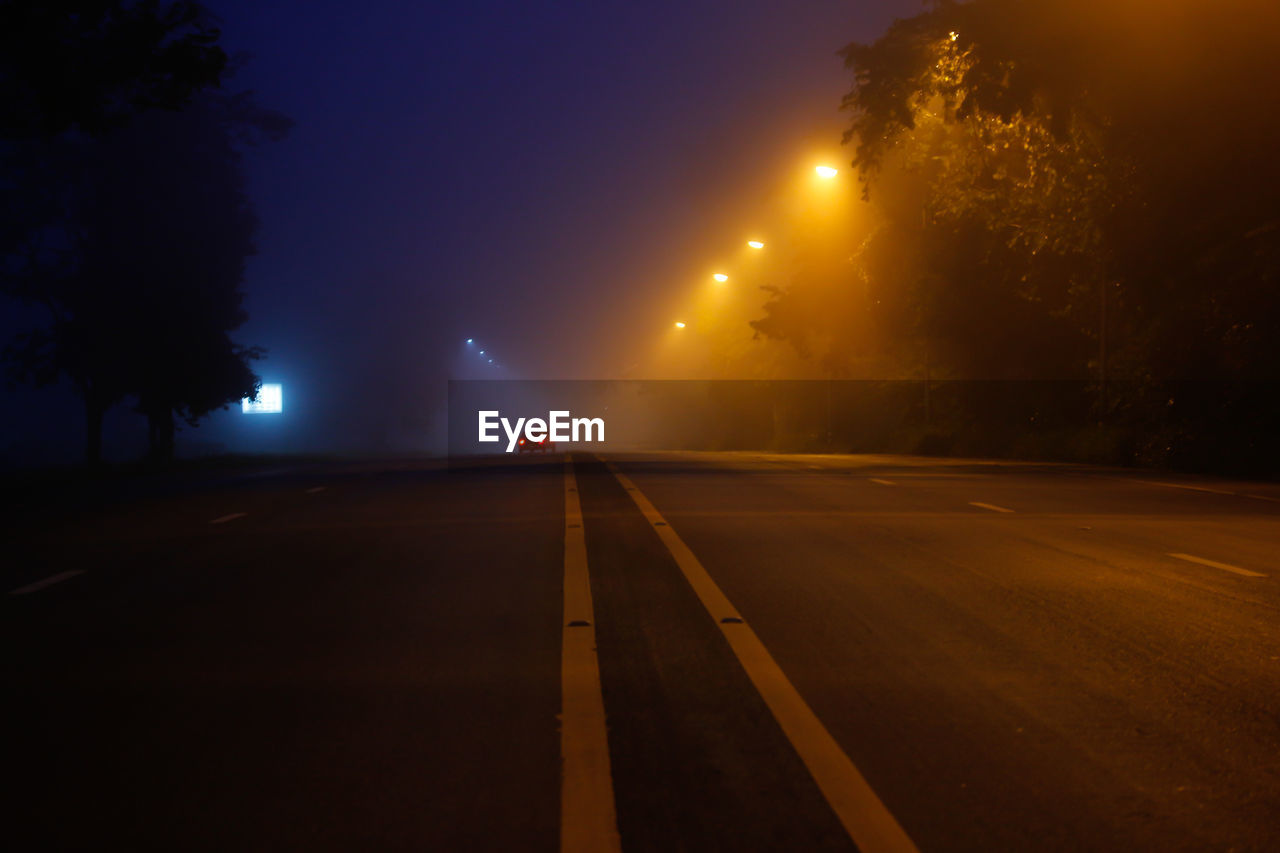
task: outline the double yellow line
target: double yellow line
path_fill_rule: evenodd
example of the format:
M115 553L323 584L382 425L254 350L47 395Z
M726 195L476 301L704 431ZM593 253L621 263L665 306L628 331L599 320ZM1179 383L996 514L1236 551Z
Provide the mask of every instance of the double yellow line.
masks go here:
M750 627L707 572L703 565L637 486L610 462L606 466L628 493L675 560L686 579L721 632L855 845L864 853L918 853L917 848L803 698ZM565 468L565 619L562 667L562 761L561 851L616 851L620 849L609 761L605 715L600 683L580 499L570 458Z

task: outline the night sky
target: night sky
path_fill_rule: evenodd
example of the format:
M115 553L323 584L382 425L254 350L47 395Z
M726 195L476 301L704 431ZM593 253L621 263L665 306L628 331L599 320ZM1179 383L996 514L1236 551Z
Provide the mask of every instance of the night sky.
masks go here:
M445 378L616 377L637 375L638 365L706 269L768 217L775 189L822 157L847 165L838 102L850 83L835 51L849 41L873 40L893 18L918 12L919 0L810 0L806 2L551 3L281 2L214 0L227 51L252 54L230 88L253 88L262 104L288 114L297 124L288 140L249 152L250 189L263 225L246 284L251 318L236 337L271 352L257 372L285 385L286 415L266 423L230 410L179 436L179 450L421 449L436 418ZM81 444L78 406L68 389L8 391L15 418L6 418L7 457L75 457ZM119 407L108 425L108 450L118 457L139 452L146 434L142 419ZM466 336L483 343L502 366L496 370L464 351Z

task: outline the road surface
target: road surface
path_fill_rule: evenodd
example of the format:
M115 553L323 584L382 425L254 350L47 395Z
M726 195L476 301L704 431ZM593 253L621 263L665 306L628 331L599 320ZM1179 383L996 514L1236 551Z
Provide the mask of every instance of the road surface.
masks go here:
M1280 488L1061 466L896 457L689 453L508 459L443 468L427 464L320 465L62 510L55 503L12 510L5 523L8 744L11 849L386 850L676 850L1280 850Z

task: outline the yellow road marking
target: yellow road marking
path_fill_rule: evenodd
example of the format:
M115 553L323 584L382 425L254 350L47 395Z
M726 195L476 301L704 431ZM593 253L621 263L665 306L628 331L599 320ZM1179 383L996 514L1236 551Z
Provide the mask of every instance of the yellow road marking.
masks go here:
M1182 553L1169 553L1168 556L1178 559L1224 570L1244 576L1262 578L1268 575L1255 572L1228 564L1223 563Z
M565 501L564 595L561 682L561 815L560 850L569 853L609 853L622 850L617 825L605 716L594 631L594 618L581 505L571 456L566 458L564 479Z
M887 486L892 486L896 484L891 481L883 479L875 478L869 478L871 482Z
M751 628L747 625L690 549L633 482L612 463L606 463L669 550L687 580L718 627L856 846L863 853L915 853L917 848L802 697Z
M973 506L1001 513L1013 513L1014 510L987 503L977 502L968 502Z

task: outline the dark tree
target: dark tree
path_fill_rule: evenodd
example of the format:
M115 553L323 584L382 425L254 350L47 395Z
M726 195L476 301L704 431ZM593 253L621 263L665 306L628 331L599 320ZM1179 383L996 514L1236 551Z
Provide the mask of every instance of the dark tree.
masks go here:
M64 2L47 4L7 2L0 6L0 21L10 25L1 38L16 47L0 64L0 87L20 108L4 125L3 242L5 290L27 303L48 309L48 325L21 336L8 349L13 374L38 384L66 375L85 400L88 463L99 462L102 416L109 407L131 395L148 420L152 458L164 460L172 454L175 415L193 424L211 411L255 392L257 380L249 366L261 351L236 344L229 335L246 320L241 287L247 258L253 253L256 220L246 194L240 149L287 133L289 120L256 104L251 93L217 94L228 63L203 7L193 2Z
M890 192L884 176L904 164L925 175L937 161L924 204L934 223L978 217L990 236L1055 258L1058 277L1030 295L1070 317L1100 345L1094 367L1109 353L1124 375L1214 379L1229 377L1280 378L1276 288L1280 217L1275 202L1280 189L1280 117L1268 100L1280 82L1280 5L1249 0L1173 0L1157 5L1096 0L975 0L965 3L938 1L928 11L897 23L873 45L849 45L843 52L855 83L844 104L854 117L846 138L856 143L855 164L873 197ZM941 124L941 131L930 144L930 124Z
M116 303L108 310L117 340L117 352L124 352L123 387L148 419L152 459L165 460L172 452L175 414L192 424L212 410L254 393L257 380L247 364L258 352L236 346L228 335L247 320L241 287L247 260L253 253L257 222L247 195L238 141L279 137L288 123L276 114L248 109L252 99L204 94L182 112L150 112L96 145L87 183L88 192L78 220L84 236L78 250L84 280L106 284Z
M79 252L87 235L76 217L86 198L87 152L108 132L126 126L130 119L149 110L178 110L198 91L219 84L228 59L217 43L219 33L200 4L186 0L165 4L149 0L0 0L0 177L0 284L8 294L48 310L49 326L21 336L6 348L14 376L42 384L67 375L84 399L86 411L86 459L92 467L100 461L102 415L127 393L126 356L118 345L120 303L106 282L87 279Z
M0 104L0 137L7 139L49 139L72 129L94 135L122 125L139 112L154 108L176 109L186 104L194 92L218 84L228 59L217 43L220 34L202 5L191 0L162 3L157 0L0 0Z
M28 148L7 161L12 178L5 189L6 230L3 285L6 292L25 304L42 308L47 320L44 326L19 335L4 348L11 378L39 385L50 384L62 376L68 378L84 402L86 423L86 460L92 468L101 460L101 426L106 411L126 396L129 356L122 348L119 333L124 320L123 303L108 282L88 277L82 252L86 235L77 217L88 194L89 167L83 154L93 144L87 139L70 140L58 138Z
M853 253L861 280L813 281L802 276L775 292L756 328L824 358L848 358L869 340L915 376L920 367L954 377L1092 377L1095 414L1129 433L1143 461L1275 455L1272 436L1280 423L1280 246L1280 114L1270 105L1280 82L1280 4L1255 0L1170 0L1157 4L1108 0L934 0L923 13L897 22L877 41L842 49L854 85L842 103L852 116L846 137L865 193L885 220Z

